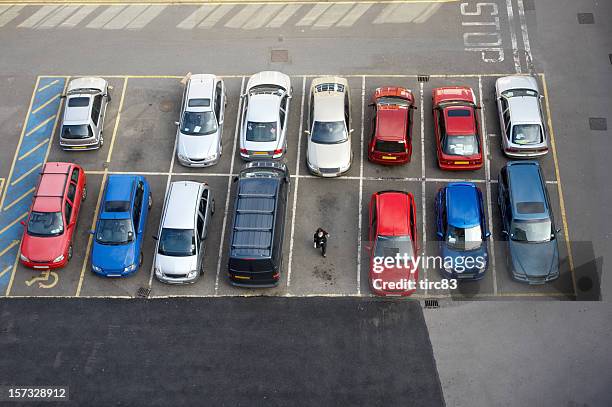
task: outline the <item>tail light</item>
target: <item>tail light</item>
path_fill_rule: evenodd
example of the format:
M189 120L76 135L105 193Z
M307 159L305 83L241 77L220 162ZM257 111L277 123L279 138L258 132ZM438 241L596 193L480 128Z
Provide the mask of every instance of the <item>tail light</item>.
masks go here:
M243 148L241 148L240 151L241 154L247 154L248 152L248 150Z

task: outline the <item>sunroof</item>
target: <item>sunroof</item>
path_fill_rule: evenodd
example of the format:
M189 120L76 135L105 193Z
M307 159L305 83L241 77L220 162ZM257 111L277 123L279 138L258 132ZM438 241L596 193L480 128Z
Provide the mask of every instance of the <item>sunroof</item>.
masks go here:
M69 107L87 107L89 104L89 100L91 100L87 97L74 97L69 99L68 104Z
M517 212L521 214L536 214L545 212L544 202L519 202L516 204Z
M108 201L105 203L104 210L106 212L128 212L130 207L130 202L128 201Z

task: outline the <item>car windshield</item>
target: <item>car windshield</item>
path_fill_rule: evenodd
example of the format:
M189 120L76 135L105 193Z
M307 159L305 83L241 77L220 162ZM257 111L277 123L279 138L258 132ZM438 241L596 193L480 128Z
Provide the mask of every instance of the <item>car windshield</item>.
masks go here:
M194 136L214 134L218 128L216 119L214 114L212 111L202 112L194 112L186 111L184 113L181 125L181 133L188 135L194 135Z
M409 102L405 99L398 97L389 96L385 96L378 99L377 98L377 103L380 105L393 105L409 107Z
M512 135L512 142L519 145L538 144L542 142L543 140L541 129L541 126L538 124L524 124L513 126Z
M64 125L62 129L62 138L67 139L83 139L93 137L92 131L89 125L84 124L82 125Z
M347 133L344 121L330 122L325 122L315 121L314 124L311 137L312 142L322 144L335 144L344 142L348 140L348 133Z
M443 145L443 150L445 154L451 155L466 156L470 156L478 153L478 138L474 135L455 135L451 136L447 136L444 140Z
M248 121L247 123L246 140L256 142L269 142L276 141L277 137L277 122L256 122Z
M133 224L131 219L100 219L96 232L96 241L101 244L110 245L119 245L128 243L133 240L134 233Z
M552 229L552 222L549 220L540 220L538 221L514 221L512 224L510 234L510 238L515 241L526 242L546 242L551 240L554 236Z
M381 235L376 238L375 247L375 257L383 257L381 258L391 257L395 258L398 253L401 258L403 258L405 254L408 258L412 258L414 255L412 242L410 236L383 236Z
M447 246L460 250L471 250L476 249L482 245L482 233L480 225L467 228L460 228L450 225L449 224L446 239Z
M189 229L179 229L163 228L159 240L159 246L158 253L162 255L180 257L192 256L196 254L195 236L193 230Z
M27 231L29 235L47 237L62 235L64 229L62 216L61 212L37 212L33 211L30 216L27 226Z

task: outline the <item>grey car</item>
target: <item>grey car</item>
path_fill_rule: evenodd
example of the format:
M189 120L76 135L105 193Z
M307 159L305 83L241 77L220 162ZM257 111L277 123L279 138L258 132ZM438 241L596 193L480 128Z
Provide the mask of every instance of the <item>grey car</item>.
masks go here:
M189 77L186 84L181 107L180 121L174 123L178 126L177 135L177 156L180 164L190 167L206 167L216 164L219 160L222 153L222 141L224 118L226 103L226 90L223 80L212 74L196 74Z
M93 150L98 149L104 144L103 129L107 106L111 99L109 92L110 87L106 79L95 77L76 78L70 82L66 92L63 96L66 100L59 140L60 146L65 150Z
M517 158L529 158L542 156L548 153L548 136L542 113L541 98L537 81L533 76L515 75L499 78L496 82L495 88L501 131L501 146L503 151L508 157Z

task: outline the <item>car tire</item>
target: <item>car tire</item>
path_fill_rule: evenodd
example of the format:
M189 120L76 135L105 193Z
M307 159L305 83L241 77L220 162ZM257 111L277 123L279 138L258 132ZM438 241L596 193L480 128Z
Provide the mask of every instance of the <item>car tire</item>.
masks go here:
M110 93L110 92L107 91L107 103L110 103L112 99L112 97Z
M73 248L72 244L71 244L68 249L67 260L70 261L72 257L73 253Z
M149 194L148 201L148 209L150 210L152 208L153 202L152 196L153 195Z
M87 186L85 185L83 189L82 197L82 201L85 201L87 197Z

